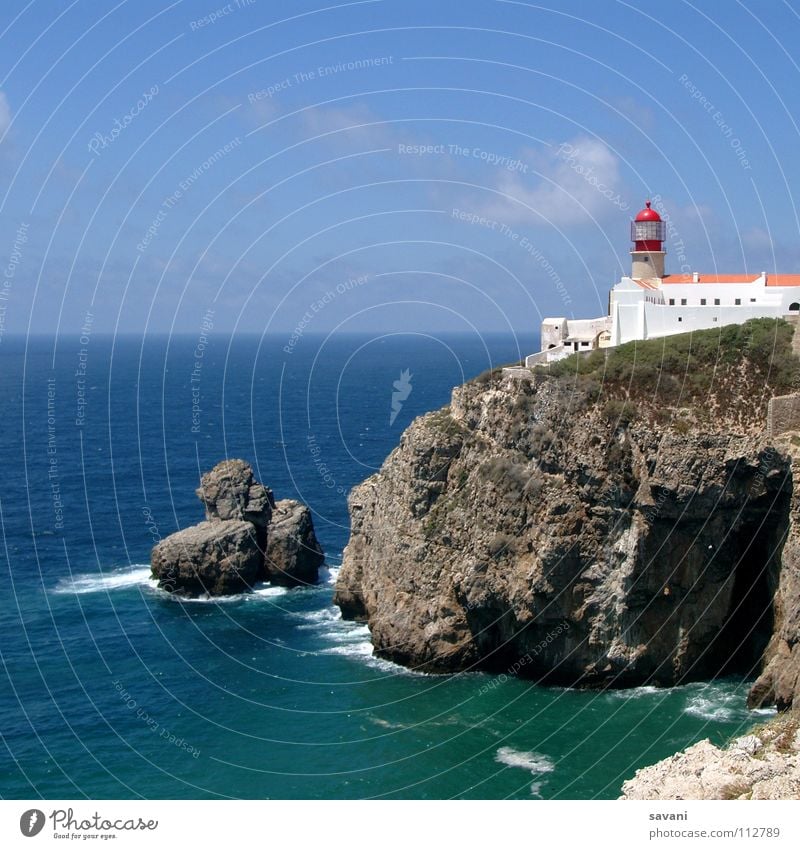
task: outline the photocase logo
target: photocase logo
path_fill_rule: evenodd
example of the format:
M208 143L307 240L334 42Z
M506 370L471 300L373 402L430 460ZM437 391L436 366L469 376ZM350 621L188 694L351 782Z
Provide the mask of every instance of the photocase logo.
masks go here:
M35 809L31 809L24 812L20 819L20 828L21 832L24 836L31 837L38 835L45 825L45 815L41 810Z
M412 390L411 378L413 377L408 369L401 371L399 380L393 382L394 390L392 394L390 420L390 426L393 425L398 415L402 409L403 403L409 396Z

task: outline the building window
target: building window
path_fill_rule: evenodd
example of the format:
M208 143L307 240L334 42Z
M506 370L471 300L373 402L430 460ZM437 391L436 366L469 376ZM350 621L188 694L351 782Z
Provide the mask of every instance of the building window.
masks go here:
M716 317L713 317L713 321L716 322L718 321L718 317L714 316Z
M682 322L682 317L679 316L677 320L679 321L677 322Z
M719 298L715 298L714 301L714 305L720 305L720 300Z
M706 300L705 298L701 298L700 303L703 306L707 305L706 304Z
M675 304L675 300L674 298L670 298L669 300L669 304L670 306L674 306Z
M735 301L735 305L741 305L741 300L740 298L736 298Z
M683 298L681 300L681 305L685 306L686 304L687 306L687 299Z
M753 303L757 302L756 301L756 298L750 298L750 302Z

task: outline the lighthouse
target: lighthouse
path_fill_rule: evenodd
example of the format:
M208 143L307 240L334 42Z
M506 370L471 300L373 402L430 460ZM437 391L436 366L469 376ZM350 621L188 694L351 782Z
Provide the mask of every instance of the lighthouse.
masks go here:
M665 225L657 211L651 208L651 203L648 199L644 208L639 212L631 223L631 240L635 245L630 251L632 264L631 279L660 279L664 277L665 259L666 252L662 249L665 238Z
M586 353L635 341L667 337L671 335L744 323L753 318L778 318L800 316L800 274L738 272L730 273L706 273L694 271L666 274L664 245L667 226L649 200L630 223L631 250L631 274L623 277L610 289L607 315L594 318L548 317L541 322L541 350L525 358L527 367L551 363L575 353Z

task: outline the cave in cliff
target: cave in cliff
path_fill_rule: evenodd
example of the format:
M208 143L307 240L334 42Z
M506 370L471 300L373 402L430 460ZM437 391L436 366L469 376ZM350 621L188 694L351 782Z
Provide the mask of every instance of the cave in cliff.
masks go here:
M709 646L706 661L702 663L709 677L732 675L751 677L760 671L763 656L773 632L775 615L774 598L778 583L783 545L788 531L788 498L779 498L769 511L744 520L733 532L735 553L733 583L726 616L716 637Z

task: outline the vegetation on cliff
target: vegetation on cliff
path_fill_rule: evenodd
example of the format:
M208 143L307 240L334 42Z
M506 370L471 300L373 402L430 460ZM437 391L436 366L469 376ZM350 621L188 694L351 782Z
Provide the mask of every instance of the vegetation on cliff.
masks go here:
M539 374L546 374L591 400L602 398L607 417L626 423L641 414L664 423L670 421L679 429L688 427L687 414L695 421L705 421L719 414L721 408L742 423L764 420L768 398L790 392L800 384L800 363L792 351L793 327L782 319L759 318L742 324L626 344L615 348L595 350L590 354L576 354L545 367L536 367ZM676 409L683 412L676 417Z

